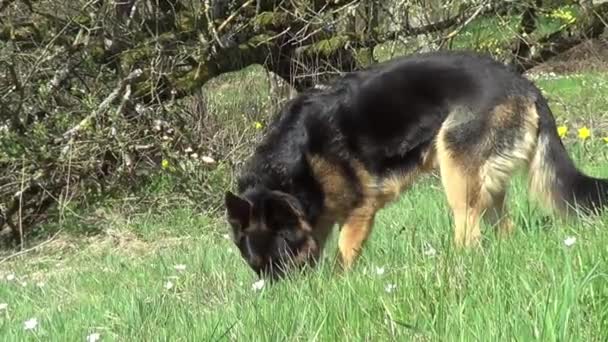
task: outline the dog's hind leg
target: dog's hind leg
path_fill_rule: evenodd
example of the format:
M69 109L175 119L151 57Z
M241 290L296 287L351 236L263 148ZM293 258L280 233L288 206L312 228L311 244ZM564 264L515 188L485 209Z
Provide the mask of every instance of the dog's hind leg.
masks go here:
M447 150L439 142L438 157L442 182L447 197L448 203L453 213L455 229L455 244L459 247L466 247L478 244L480 242L481 234L479 222L484 210L490 207L490 199L482 193L482 180L474 173L467 171L459 161Z
M445 151L441 151L439 161L442 181L447 197L448 202L453 212L455 228L455 244L460 247L467 247L479 244L481 236L480 219L482 218L488 223L497 227L499 235L508 236L513 230L513 226L509 218L506 214L505 197L508 178L499 180L495 174L483 175L483 167L478 168L465 165Z
M529 162L536 145L537 127L537 118L532 99L525 97L508 98L485 115L454 111L446 121L438 134L436 142L442 180L450 206L454 213L456 246L466 246L477 244L481 236L479 220L483 216L489 223L497 225L499 236L508 236L513 232L514 226L505 214L505 195L510 180L515 171Z
M506 191L503 191L493 195L492 205L486 213L484 217L489 225L497 229L498 236L504 238L508 237L512 235L515 229L515 227L512 221L507 212L506 201L505 199L506 195Z

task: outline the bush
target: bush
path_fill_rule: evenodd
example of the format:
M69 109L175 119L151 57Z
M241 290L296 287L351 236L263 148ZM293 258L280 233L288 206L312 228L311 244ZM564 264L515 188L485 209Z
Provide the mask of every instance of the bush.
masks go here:
M2 236L10 235L14 241L21 241L31 228L49 218L57 218L65 209L76 210L81 205L91 205L101 199L135 191L159 177L166 177L172 185L172 193L184 197L175 204L182 205L187 203L202 211L212 213L219 207L225 190L231 186L232 174L247 154L266 121L264 114L271 112L267 83L259 65L236 74L228 74L208 84L193 95L166 101L160 104L129 101L129 83L101 84L99 91L93 91L78 108L57 110L27 118L15 126L8 121L3 122L0 145L0 168L7 170L0 175L0 199ZM231 82L234 77L239 77L240 83Z

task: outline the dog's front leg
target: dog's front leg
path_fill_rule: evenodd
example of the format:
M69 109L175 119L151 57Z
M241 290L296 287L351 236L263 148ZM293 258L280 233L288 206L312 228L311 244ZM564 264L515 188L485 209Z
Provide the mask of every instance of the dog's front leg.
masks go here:
M340 231L338 246L339 248L339 258L340 264L343 270L348 270L352 268L357 258L360 254L364 244L372 231L376 210L375 205L371 204L359 207L351 211L344 222Z

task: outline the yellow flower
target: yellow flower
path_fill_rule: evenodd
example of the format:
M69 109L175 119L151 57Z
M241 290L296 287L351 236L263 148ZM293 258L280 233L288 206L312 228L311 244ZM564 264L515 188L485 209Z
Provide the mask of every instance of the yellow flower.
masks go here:
M255 122L254 123L254 128L258 130L262 128L263 127L262 123L261 123L257 121Z
M561 9L554 10L550 15L551 17L562 20L568 24L573 24L576 20L576 18L571 10L567 9L559 8Z
M578 135L581 140L585 140L591 136L591 132L587 127L583 127L578 130Z
M603 141L607 143L608 143L608 137L603 137Z
M161 163L161 167L164 169L165 169L169 168L169 164L170 165L168 160L164 159L163 159Z
M557 127L557 131L560 138L564 138L567 134L568 130L568 127L564 125Z

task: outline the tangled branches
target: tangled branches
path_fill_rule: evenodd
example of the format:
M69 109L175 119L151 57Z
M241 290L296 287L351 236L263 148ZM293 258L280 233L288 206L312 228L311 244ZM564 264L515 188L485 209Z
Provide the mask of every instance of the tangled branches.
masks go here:
M511 51L522 71L556 52L588 36L596 36L603 31L608 4L583 7L583 15L573 22L565 16L565 25L548 35L536 35L535 16L553 11L538 1L528 1L525 5L493 0L408 1L334 0L135 0L22 1L2 0L0 4L0 219L0 240L4 235L21 244L25 234L50 215L57 215L77 204L133 187L148 180L165 160L175 176L183 173L178 190L196 197L195 202L206 209L213 208L219 201L217 189L229 186L232 166L240 160L251 134L241 126L225 125L209 115L201 89L215 77L253 65L260 65L281 81L288 81L297 91L326 81L336 75L376 62L380 48L401 44L405 51L450 47L475 19L487 19L502 13L521 17L520 26L511 30L504 42L480 45L487 50ZM180 161L175 152L179 150L188 162Z

